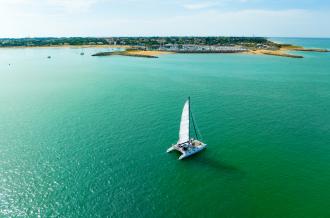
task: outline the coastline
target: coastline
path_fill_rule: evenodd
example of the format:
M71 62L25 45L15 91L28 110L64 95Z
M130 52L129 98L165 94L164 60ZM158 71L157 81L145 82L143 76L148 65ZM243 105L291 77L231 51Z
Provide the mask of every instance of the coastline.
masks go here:
M156 51L158 50L152 51L136 50L129 50L125 52L130 55L131 55L135 56L133 55L140 55L144 56L142 55L151 56L156 56L161 55L174 54L174 52L162 51Z
M115 48L120 49L124 49L124 51L106 52L100 52L91 56L107 56L116 55L136 57L157 58L161 55L173 54L180 53L184 54L185 53L200 53L204 54L211 53L243 53L257 55L269 55L282 57L293 58L304 58L304 56L300 55L286 53L289 51L312 52L330 52L330 51L326 49L316 48L305 48L305 47L288 44L278 44L279 49L275 50L261 49L249 49L248 51L230 52L215 52L209 51L211 52L205 51L201 52L197 51L195 52L187 51L172 51L154 50L150 50L134 49L134 46L122 45L58 45L36 46L12 46L0 47L0 49L26 49L35 48L39 49L48 48L64 48L73 49L96 48L107 48L111 49Z
M174 53L172 52L158 51L154 51L136 50L127 50L123 51L105 52L101 52L91 55L94 56L111 56L115 55L126 56L138 57L151 58L158 58L159 55L172 54Z
M330 51L326 49L316 48L306 48L302 46L298 46L289 44L279 44L279 46L280 46L278 50L271 50L259 49L251 50L247 51L248 54L265 55L269 55L285 57L294 58L304 58L304 56L300 55L290 54L286 52L290 51L294 51L309 52L322 52L320 53L330 52Z
M259 49L261 50L251 50L245 53L256 55L268 55L284 57L295 58L303 58L303 56L301 55L296 55L285 53L285 51L290 51L288 50L273 50L275 51L271 50L265 50Z

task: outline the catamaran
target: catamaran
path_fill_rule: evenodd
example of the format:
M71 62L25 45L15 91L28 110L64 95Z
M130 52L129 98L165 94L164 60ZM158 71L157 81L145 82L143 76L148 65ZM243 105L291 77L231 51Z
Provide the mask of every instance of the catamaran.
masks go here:
M184 105L182 113L180 125L179 138L178 142L170 147L167 151L168 152L172 152L170 151L176 150L182 153L183 154L179 157L179 161L194 154L204 149L204 148L208 145L198 140L198 135L196 130L196 126L190 109L190 98L189 96ZM193 125L194 132L196 138L191 137L190 132L191 122ZM189 121L191 120L192 122Z

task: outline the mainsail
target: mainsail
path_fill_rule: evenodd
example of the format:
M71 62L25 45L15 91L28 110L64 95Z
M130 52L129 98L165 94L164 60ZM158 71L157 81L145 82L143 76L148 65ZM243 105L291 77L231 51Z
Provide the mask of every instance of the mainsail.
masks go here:
M174 150L180 151L181 155L179 158L179 160L183 159L203 150L207 145L198 139L196 128L196 127L193 116L190 109L190 97L188 97L188 99L184 104L182 112L180 126L179 135L179 139L177 143L173 145L169 148L167 150L168 153ZM192 128L195 134L196 139L190 135L190 126L194 127ZM190 122L191 120L192 124L191 126Z
M189 124L190 120L189 113L190 115L189 109L190 111L189 104L189 99L185 102L182 113L180 126L179 137L178 144L184 143L188 141L189 141Z

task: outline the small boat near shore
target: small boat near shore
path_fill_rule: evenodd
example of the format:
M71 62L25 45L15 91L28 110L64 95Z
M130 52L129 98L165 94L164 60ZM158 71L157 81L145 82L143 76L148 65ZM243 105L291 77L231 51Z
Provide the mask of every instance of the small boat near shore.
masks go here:
M182 155L178 159L181 160L192 155L197 153L203 150L207 145L198 139L198 135L196 129L196 125L191 112L190 107L190 97L188 97L188 98L184 105L181 118L179 134L179 139L177 143L173 145L168 149L167 150L168 153L174 150L175 150L179 151ZM195 138L191 137L190 132L191 122L194 130Z

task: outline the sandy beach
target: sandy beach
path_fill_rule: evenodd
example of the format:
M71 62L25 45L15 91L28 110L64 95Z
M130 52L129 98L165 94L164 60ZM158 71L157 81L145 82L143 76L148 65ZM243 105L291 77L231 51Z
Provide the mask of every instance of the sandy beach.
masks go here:
M278 50L265 50L259 49L261 50L251 50L246 53L252 54L263 55L269 55L278 56L294 58L303 58L303 56L299 55L295 55L286 53L284 52L288 50L284 50L280 49Z
M173 52L159 51L152 51L136 50L129 50L125 53L133 55L140 55L144 56L142 55L149 56L156 56L160 55L173 54Z

